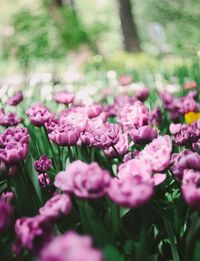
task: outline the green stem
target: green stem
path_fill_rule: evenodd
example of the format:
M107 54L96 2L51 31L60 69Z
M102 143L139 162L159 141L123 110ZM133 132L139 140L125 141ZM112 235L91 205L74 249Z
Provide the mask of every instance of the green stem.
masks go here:
M60 170L63 170L62 162L61 153L60 147L58 144L57 149L58 147L58 152L59 162Z

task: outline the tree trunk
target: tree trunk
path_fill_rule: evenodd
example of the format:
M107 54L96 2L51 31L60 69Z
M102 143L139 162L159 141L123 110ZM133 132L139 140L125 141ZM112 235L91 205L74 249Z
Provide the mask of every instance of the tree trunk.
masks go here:
M54 4L58 7L62 7L63 5L63 0L53 0Z
M128 52L136 52L140 51L139 38L137 32L136 23L135 25L134 17L132 13L131 3L130 0L116 0L118 1L119 13L121 24L122 31L124 40L124 50Z

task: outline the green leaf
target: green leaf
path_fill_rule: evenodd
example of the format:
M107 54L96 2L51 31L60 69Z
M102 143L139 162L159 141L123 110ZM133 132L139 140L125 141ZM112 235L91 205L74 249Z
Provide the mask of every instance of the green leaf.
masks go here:
M168 235L170 241L170 245L172 253L173 259L175 261L180 261L179 255L177 249L175 241L175 237L171 223L164 217L163 217L165 228Z
M40 205L42 205L42 197L41 190L38 180L38 174L35 170L33 164L34 160L32 156L29 154L25 161L25 165L27 173L28 174L30 179L32 183L36 193L39 200Z
M126 260L124 258L118 251L114 246L110 245L105 245L107 246L103 249L105 260L106 261L112 261L114 260L118 261L122 261Z
M0 184L0 194L6 189L7 185L6 181L1 181Z
M200 259L200 241L197 241L195 246L194 255L194 259L192 260L196 261L199 261Z

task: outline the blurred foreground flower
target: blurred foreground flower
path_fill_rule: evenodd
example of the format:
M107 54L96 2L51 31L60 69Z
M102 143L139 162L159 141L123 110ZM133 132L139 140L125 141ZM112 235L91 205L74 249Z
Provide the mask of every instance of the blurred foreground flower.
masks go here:
M62 235L58 236L49 243L42 251L40 256L40 260L43 261L48 261L52 260L61 261L103 261L103 257L102 252L92 247L92 240L90 236L81 236L76 233L77 232L70 231Z

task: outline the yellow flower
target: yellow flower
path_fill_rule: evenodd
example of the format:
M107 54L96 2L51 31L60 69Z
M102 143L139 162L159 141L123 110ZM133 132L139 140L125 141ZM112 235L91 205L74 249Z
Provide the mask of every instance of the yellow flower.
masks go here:
M200 119L200 112L194 113L196 112L189 112L184 115L186 123L191 124L191 123L195 122Z

